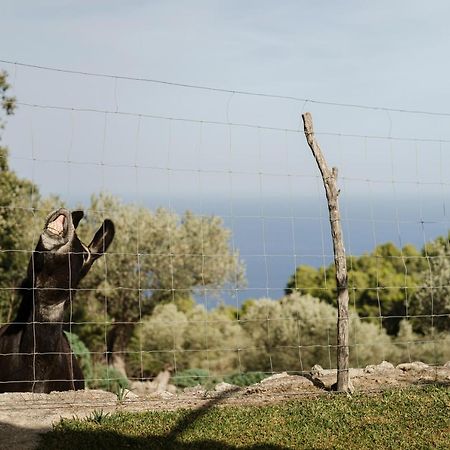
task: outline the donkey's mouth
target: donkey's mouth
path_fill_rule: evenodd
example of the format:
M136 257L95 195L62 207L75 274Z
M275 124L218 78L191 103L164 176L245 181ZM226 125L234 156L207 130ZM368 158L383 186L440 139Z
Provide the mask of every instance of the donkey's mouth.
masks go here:
M59 214L54 220L49 222L47 225L46 230L55 235L62 236L64 235L66 230L67 230L67 220L65 215L61 214Z

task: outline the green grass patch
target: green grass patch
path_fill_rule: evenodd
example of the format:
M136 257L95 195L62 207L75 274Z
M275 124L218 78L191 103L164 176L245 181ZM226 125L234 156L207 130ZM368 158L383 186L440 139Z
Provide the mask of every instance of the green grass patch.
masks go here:
M342 395L326 395L316 398L304 398L277 405L254 407L214 407L197 410L181 410L173 412L119 413L108 415L97 411L84 420L65 419L55 426L53 431L43 436L39 449L134 449L221 450L244 449L270 449L274 450L295 449L407 449L450 448L450 387L429 387L425 389L396 390L378 394L360 394L349 397Z

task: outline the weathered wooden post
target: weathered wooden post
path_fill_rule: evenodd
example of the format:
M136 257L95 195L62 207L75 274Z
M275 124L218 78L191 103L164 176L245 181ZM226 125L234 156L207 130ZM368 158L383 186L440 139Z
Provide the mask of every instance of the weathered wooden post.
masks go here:
M347 271L344 245L340 217L338 198L340 192L337 187L337 183L338 169L334 167L330 170L325 159L318 143L314 135L312 115L308 112L302 115L304 126L304 131L307 142L312 152L321 173L326 194L328 205L336 271L336 281L338 297L337 299L338 309L337 334L337 379L336 390L339 392L351 392L352 386L349 377L349 315L348 310L349 298L347 282Z

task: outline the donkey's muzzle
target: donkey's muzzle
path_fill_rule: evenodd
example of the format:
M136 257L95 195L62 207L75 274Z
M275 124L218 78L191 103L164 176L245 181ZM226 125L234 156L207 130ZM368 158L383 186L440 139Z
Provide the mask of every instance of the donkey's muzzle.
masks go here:
M60 214L53 220L48 223L46 228L50 233L55 234L59 236L63 236L66 233L67 229L67 219L65 215L61 214Z

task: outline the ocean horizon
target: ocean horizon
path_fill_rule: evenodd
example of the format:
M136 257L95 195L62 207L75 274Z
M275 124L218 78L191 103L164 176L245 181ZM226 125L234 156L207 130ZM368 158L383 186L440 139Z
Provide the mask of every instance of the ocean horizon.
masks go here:
M260 198L253 197L241 198L232 197L204 198L181 196L170 198L140 198L140 203L152 209L159 207L169 208L181 214L188 209L196 214L221 216L225 227L231 230L230 246L238 251L246 269L247 286L243 287L229 286L219 292L212 290L201 290L196 293L196 300L210 308L222 303L239 307L247 298L266 298L277 299L283 296L286 285L297 266L305 264L317 267L329 265L334 260L326 199L309 197L291 199L286 197ZM448 199L440 195L428 195L421 197L404 195L396 196L381 196L373 198L355 197L340 198L341 217L346 254L357 256L370 252L378 245L391 241L398 248L410 243L420 250L426 242L448 233L450 222Z

